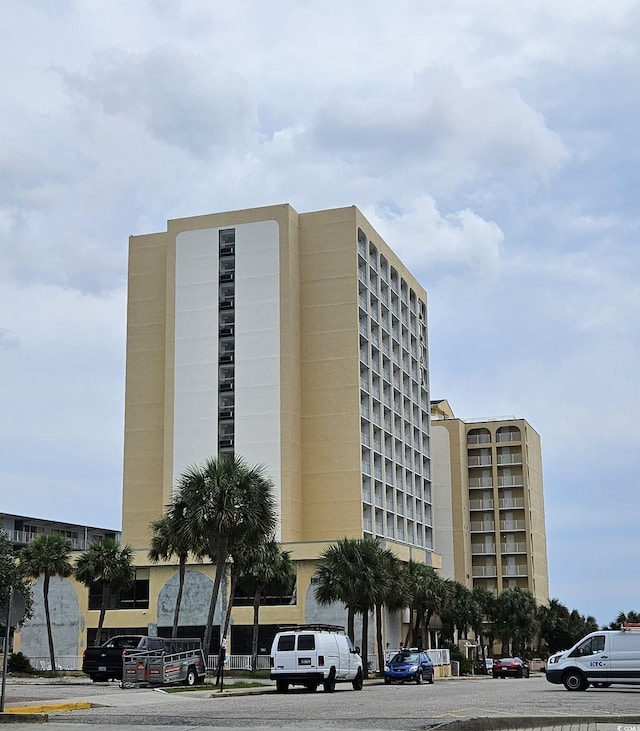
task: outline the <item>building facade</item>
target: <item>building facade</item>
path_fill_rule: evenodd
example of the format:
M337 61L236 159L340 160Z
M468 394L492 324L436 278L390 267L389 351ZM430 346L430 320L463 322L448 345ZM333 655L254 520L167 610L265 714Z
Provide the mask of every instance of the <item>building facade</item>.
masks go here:
M130 238L122 541L136 549L136 565L146 567L151 525L171 501L178 476L188 467L224 453L235 453L251 464L262 464L273 481L279 520L277 537L298 564L298 584L294 606L266 609L266 621L318 621L319 610L312 595L313 563L331 542L344 538L376 537L401 557L438 566L434 548L431 473L426 293L356 207L299 214L287 204L168 221L167 231ZM209 567L191 566L192 580L197 573L203 594L211 578ZM166 596L173 578L157 573L156 596ZM234 610L234 621L244 623L242 609ZM166 622L149 607L150 621Z
M482 586L496 595L505 589L517 587L531 592L539 604L547 604L549 597L549 589L540 436L524 419L466 420L455 417L447 400L432 402L432 461L435 501L436 542L442 561L443 574L471 588Z

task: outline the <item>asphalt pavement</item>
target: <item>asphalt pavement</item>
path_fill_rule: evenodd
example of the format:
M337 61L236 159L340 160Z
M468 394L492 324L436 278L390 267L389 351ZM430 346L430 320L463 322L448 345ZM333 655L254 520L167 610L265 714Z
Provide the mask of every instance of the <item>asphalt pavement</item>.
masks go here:
M267 680L262 688L234 688L230 681L222 693L213 686L183 693L168 693L160 689L119 689L115 683L94 684L79 678L67 683L56 678L49 683L12 682L8 679L4 713L0 715L3 730L20 729L24 731L26 723L46 723L46 731L83 731L109 725L114 731L130 731L145 726L162 731L191 731L196 728L213 731L237 731L241 728L263 731L294 728L309 731L336 729L343 731L388 731L392 729L415 729L451 731L512 731L528 729L532 731L640 731L640 687L632 697L631 708L638 701L638 713L554 715L529 714L525 709L518 715L483 715L481 711L472 717L452 718L451 704L443 708L438 717L426 718L418 726L415 719L397 718L397 727L392 720L381 718L379 729L375 718L355 718L323 717L323 711L308 707L308 700L315 695L326 703L326 694L301 693L295 700L300 711L299 715L275 718L278 714L263 723L255 715L250 718L238 711L250 703L248 696L264 695L269 703L282 702L284 698L274 692L273 683ZM458 697L478 688L485 690L499 688L499 680L495 685L488 679L455 679L438 680L436 685L455 683ZM378 679L367 682L364 693L345 691L334 695L335 701L346 699L351 707L365 697L368 690L375 691L368 699L379 698L386 690ZM200 709L209 705L196 702L215 700L225 703L228 698L230 712L227 718L218 713L202 713ZM417 692L416 688L406 688L409 693ZM504 685L510 691L517 687ZM490 684L478 686L477 681ZM573 693L571 697L587 695ZM216 711L223 707L216 703ZM407 700L417 697L406 695Z

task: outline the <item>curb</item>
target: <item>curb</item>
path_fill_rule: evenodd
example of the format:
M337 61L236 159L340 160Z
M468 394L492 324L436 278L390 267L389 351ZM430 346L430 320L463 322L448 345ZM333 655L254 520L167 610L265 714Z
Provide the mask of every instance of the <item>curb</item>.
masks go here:
M586 724L605 724L609 725L632 724L635 728L635 724L640 724L640 716L565 716L555 715L557 716L503 717L484 717L461 719L445 722L431 727L431 731L441 730L446 731L503 731L552 728L571 728Z
M73 702L34 704L5 707L4 714L9 715L36 714L45 714L51 712L58 712L88 709L92 707L92 703L87 701L77 701Z

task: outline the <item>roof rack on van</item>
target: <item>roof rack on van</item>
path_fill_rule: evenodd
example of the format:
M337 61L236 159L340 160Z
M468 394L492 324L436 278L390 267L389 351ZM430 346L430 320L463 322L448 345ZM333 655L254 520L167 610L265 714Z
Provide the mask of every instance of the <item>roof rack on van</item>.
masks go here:
M279 625L279 630L284 631L290 630L291 631L318 631L339 632L344 633L346 629L342 626L318 623L312 623L310 624L289 624Z
M640 623L638 623L624 622L622 628L623 631L627 631L636 630L640 629Z

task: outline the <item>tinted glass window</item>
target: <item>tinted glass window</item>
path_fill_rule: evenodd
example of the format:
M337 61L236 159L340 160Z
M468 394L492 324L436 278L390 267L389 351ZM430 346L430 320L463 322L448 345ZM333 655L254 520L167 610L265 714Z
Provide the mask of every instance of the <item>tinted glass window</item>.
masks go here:
M289 635L281 635L278 640L277 650L281 651L290 651L294 650L295 642L295 635L291 634Z
M311 634L301 634L298 638L298 650L315 650L315 636Z

